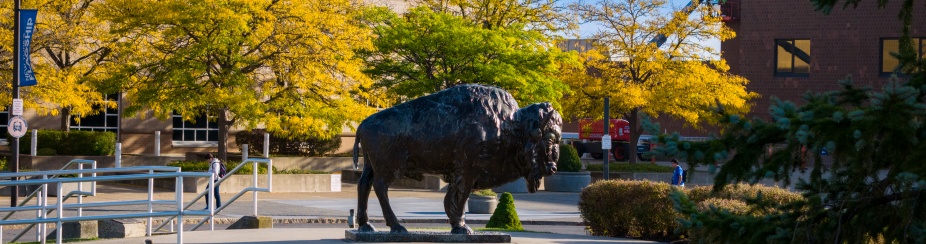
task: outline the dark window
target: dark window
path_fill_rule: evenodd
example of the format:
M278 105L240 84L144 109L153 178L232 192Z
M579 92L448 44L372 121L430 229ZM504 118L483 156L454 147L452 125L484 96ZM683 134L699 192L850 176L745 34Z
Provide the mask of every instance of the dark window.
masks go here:
M775 76L808 76L810 71L810 39L789 39L787 40L776 40L776 59Z
M175 113L172 118L173 126L173 135L172 137L173 141L201 141L218 142L217 138L210 135L218 135L218 126L213 116L199 116L193 121L184 121L180 115Z
M104 112L99 113L95 115L87 116L80 118L80 114L73 115L70 124L70 128L75 130L98 131L105 131L116 132L118 129L118 107L109 108L111 107L106 107ZM105 100L111 101L117 104L119 100L119 94L111 94L105 96Z
M5 110L0 112L0 123L0 140L6 141L9 134L7 129L10 117L8 111L5 111L7 109L3 109Z
M900 43L898 38L886 38L881 40L881 76L888 76L896 72L900 72L901 65L899 59L893 55L900 52ZM926 56L926 38L911 38L912 45L921 61Z

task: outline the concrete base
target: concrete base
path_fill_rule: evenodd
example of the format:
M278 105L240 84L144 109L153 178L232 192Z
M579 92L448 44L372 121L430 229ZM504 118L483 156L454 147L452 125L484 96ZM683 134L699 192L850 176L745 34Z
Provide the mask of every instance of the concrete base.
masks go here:
M499 232L477 232L471 235L451 234L448 232L433 232L411 231L407 234L392 234L386 231L368 232L360 232L357 230L345 230L345 240L356 242L426 242L449 243L511 243L511 235Z
M146 223L135 219L112 219L108 220L98 220L99 228L98 234L100 238L118 238L141 237L146 236Z
M67 222L63 223L63 229L62 237L63 239L84 238L94 238L98 237L98 225L96 221L83 221L81 222ZM46 238L49 239L57 239L57 229L52 231Z
M244 216L227 228L228 229L264 229L273 228L273 219L268 216Z

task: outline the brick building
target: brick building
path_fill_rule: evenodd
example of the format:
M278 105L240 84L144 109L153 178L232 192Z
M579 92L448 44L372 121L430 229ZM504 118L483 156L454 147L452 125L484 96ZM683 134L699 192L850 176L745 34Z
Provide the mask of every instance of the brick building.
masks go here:
M814 5L806 0L728 0L729 12L732 18L725 23L737 33L736 37L721 44L722 54L731 67L730 72L747 78L750 82L746 88L761 95L755 102L751 115L765 119L770 118L768 110L772 96L802 104L801 95L808 91L818 92L839 89L837 81L851 75L855 84L880 89L888 80L899 61L889 54L898 50L898 39L901 35L902 24L898 17L901 1L890 1L885 9L879 9L875 0L863 0L856 8L841 9L842 0L828 16L814 9ZM914 4L914 14L911 32L915 46L919 46L920 56L926 56L922 49L926 49L926 19L921 14L926 12L924 4Z

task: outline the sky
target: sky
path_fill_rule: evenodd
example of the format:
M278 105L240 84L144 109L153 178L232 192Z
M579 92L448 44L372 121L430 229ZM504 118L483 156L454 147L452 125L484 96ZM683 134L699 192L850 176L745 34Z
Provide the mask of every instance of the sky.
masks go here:
M602 25L595 23L588 23L580 25L579 34L580 38L586 38L590 37L600 29ZM679 9L688 4L691 0L668 0L668 6L671 8L666 10L666 15L671 14L668 12L675 9ZM586 4L594 4L600 0L560 0L560 4L567 5L580 2ZM704 41L705 44L710 46L716 49L716 50L720 50L720 41L715 39L716 40L708 40ZM570 36L567 38L574 38L576 37Z

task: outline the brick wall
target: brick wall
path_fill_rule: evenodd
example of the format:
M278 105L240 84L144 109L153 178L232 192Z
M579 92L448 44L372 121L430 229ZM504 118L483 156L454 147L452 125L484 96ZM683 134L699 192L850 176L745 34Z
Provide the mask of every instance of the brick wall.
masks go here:
M878 9L877 1L863 0L857 8L842 9L839 5L828 15L814 11L812 3L806 0L742 0L740 21L726 23L737 32L737 37L722 44L723 56L731 66L731 72L749 79L748 90L759 93L762 97L756 100L751 114L765 119L769 118L768 110L771 96L801 104L801 95L808 91L824 91L838 89L837 81L851 75L856 84L879 89L889 79L880 76L881 38L898 38L901 34L901 22L897 17L901 1L890 1L885 9ZM774 77L776 39L811 39L810 72L809 77ZM924 4L914 4L914 23L910 30L913 37L926 37L926 19L916 14L926 12Z

